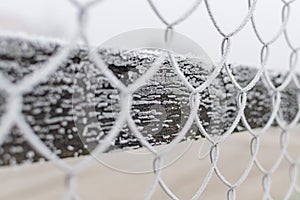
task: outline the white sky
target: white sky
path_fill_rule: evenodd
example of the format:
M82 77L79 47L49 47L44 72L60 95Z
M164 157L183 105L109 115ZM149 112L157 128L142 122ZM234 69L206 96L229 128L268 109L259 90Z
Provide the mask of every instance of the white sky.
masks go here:
M69 39L75 30L76 10L68 0L0 0L0 31L7 31L7 30L54 37ZM164 28L164 24L162 24L151 9L146 0L104 0L90 10L87 30L90 41L94 44L99 44L120 33L140 28ZM180 25L175 27L176 31L185 35L195 41L204 49L214 62L218 62L220 58L221 38L216 31L209 19L203 2L196 12ZM258 41L254 34L249 23L240 33L233 38L232 49L228 62L239 63L258 66L261 45ZM247 0L210 0L212 9L218 22L225 32L229 32L235 28L246 14L247 10ZM255 12L255 17L259 31L265 40L269 40L276 32L280 26L281 18L281 10L282 4L281 0L258 0L257 8ZM288 61L290 51L285 42L282 35L278 41L271 46L268 68L279 69L284 70L288 69ZM173 19L177 17L193 3L193 0L155 0L155 2L163 14L167 19ZM291 39L295 46L300 45L300 1L296 1L292 6L290 20L288 24L288 29Z

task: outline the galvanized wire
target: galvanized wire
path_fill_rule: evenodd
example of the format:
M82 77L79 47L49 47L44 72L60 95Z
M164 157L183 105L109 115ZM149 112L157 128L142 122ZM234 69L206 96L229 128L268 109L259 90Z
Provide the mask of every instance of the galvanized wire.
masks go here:
M297 180L300 158L293 158L287 150L290 131L300 119L300 99L298 99L298 113L289 125L279 116L279 110L282 99L282 91L293 81L300 91L300 84L295 72L298 62L297 58L300 47L296 47L289 38L287 27L295 0L287 2L282 0L282 22L273 37L267 40L263 39L257 26L255 16L255 11L258 0L247 0L248 10L238 26L228 33L224 31L216 20L213 10L208 0L204 0L204 6L213 25L222 38L221 47L221 59L216 63L213 71L204 83L195 88L188 82L179 68L172 52L164 52L148 71L132 84L126 87L108 68L97 54L91 50L88 37L85 32L89 9L102 0L92 1L86 4L82 4L75 0L69 0L78 11L77 20L78 27L74 38L80 38L90 49L90 58L108 80L120 93L120 113L113 126L105 138L93 152L94 156L105 152L112 141L116 138L124 124L127 124L131 131L144 147L148 149L155 157L153 161L153 168L154 178L145 195L144 199L151 199L156 187L160 186L171 199L179 199L162 178L163 156L174 148L186 135L193 124L197 126L210 144L210 158L211 166L205 178L191 199L198 199L205 190L214 172L227 189L227 199L236 199L236 191L246 179L253 167L257 167L262 175L262 188L264 193L262 199L273 199L270 191L272 179L271 175L276 171L284 159L290 166L290 186L284 198L289 199L294 191L300 194L300 187ZM169 59L171 64L178 76L190 91L189 105L191 109L185 124L172 142L162 151L155 150L144 138L134 121L130 113L133 93L156 73L161 63L165 58ZM44 79L56 71L61 63L66 59L73 46L68 43L60 52L45 63L41 68L18 83L14 84L0 73L0 89L8 93L7 110L0 122L0 146L12 128L16 126L22 130L24 138L42 155L51 161L57 167L65 172L65 200L80 199L76 191L76 178L78 173L88 169L93 158L89 155L80 163L73 167L69 166L48 149L44 143L36 136L22 114L22 100L24 93L29 92ZM202 125L201 120L197 114L200 102L199 93L211 85L222 69L225 69L234 86L240 91L237 97L238 110L235 120L220 138L216 139L212 137ZM241 32L247 24L251 25L256 37L261 44L260 65L259 69L254 77L246 86L242 87L235 78L230 67L226 63L230 53L234 37ZM250 148L251 158L244 172L235 183L230 182L222 173L218 166L220 147L230 136L241 120L251 138ZM247 103L247 93L255 86L259 79L264 79L273 93L273 108L269 120L260 131L253 130L247 121L244 111ZM268 74L266 68L269 58L271 45L278 41L283 36L290 50L289 73L281 85L275 86ZM257 158L261 138L275 121L281 130L280 143L281 152L277 160L270 169L266 169ZM172 22L167 21L152 0L148 0L150 7L165 26L166 30L165 39L167 47L172 40L170 33L202 5L203 0L196 0L190 8Z

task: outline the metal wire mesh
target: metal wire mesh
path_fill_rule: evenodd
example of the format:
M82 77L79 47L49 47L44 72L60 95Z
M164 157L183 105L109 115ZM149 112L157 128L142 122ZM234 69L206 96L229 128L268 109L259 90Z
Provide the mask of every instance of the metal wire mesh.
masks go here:
M276 170L284 159L290 164L290 182L289 189L285 195L284 199L289 199L295 190L300 195L300 187L297 183L298 170L300 159L294 160L287 150L290 131L298 123L300 116L300 104L298 98L298 110L294 119L288 125L279 115L282 91L292 82L300 89L300 84L295 71L298 64L297 59L300 47L296 47L290 40L288 31L286 27L293 7L294 0L288 2L282 0L282 22L280 27L273 37L267 41L262 38L255 22L255 10L258 0L248 0L248 11L237 27L226 34L219 25L210 6L209 0L198 0L185 12L172 22L167 21L152 0L147 0L150 6L166 28L165 43L172 42L172 31L202 5L204 4L213 25L222 38L221 47L221 60L215 64L214 69L205 82L195 88L187 80L180 70L177 62L172 53L168 52L168 56L174 69L182 81L190 91L190 98L189 105L191 109L187 120L176 138L168 145L164 151L159 152L146 141L136 125L130 113L133 93L151 77L156 73L161 60L157 61L150 69L131 85L127 86L112 73L98 56L91 51L91 59L120 93L120 102L121 111L115 123L103 141L94 149L93 154L97 155L105 151L117 136L122 126L126 123L134 135L144 147L148 149L155 157L153 161L153 172L155 177L146 194L144 199L151 199L156 187L160 185L167 195L172 199L179 199L171 190L162 178L163 155L171 151L185 136L194 122L210 144L210 155L211 166L204 180L191 199L198 199L205 189L214 172L228 189L227 199L236 199L236 190L245 180L253 167L255 166L262 172L263 199L273 199L270 193L271 183L271 176ZM0 146L12 128L16 126L23 131L23 136L38 152L52 162L65 173L65 199L81 199L76 192L75 182L77 174L83 170L87 170L93 158L89 155L81 162L73 167L69 166L52 152L45 145L36 135L22 114L22 99L24 94L29 91L57 70L59 66L67 57L73 47L72 45L65 45L65 48L52 58L42 67L15 84L9 81L4 75L0 73L0 89L7 93L7 100L6 111L0 122ZM228 130L221 137L216 140L205 130L197 113L197 109L200 103L199 93L211 85L223 69L225 69L233 84L239 91L237 101L239 110L235 119ZM230 67L226 63L229 56L234 38L250 22L257 38L261 44L260 67L253 79L243 88L235 78ZM250 146L251 158L247 167L239 179L234 183L229 182L222 174L217 166L220 152L220 146L232 133L240 121L241 121L252 138ZM259 79L263 79L273 93L273 109L269 120L259 132L251 128L244 113L248 91L255 86ZM271 44L275 43L283 35L290 50L289 72L285 79L279 86L275 86L266 70ZM263 167L257 158L260 141L260 137L269 129L273 122L276 122L281 130L280 143L281 152L276 163L268 170ZM89 40L85 32L88 19L87 14L94 5L101 2L100 0L92 1L83 5L75 0L69 0L78 11L77 19L78 29L74 38L81 38L90 49Z

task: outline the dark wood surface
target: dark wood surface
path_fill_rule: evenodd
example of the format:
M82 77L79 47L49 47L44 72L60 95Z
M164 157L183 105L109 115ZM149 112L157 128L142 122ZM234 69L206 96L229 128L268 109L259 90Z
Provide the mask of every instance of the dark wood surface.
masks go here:
M83 47L78 46L54 74L23 96L23 113L28 123L39 138L55 153L61 158L78 156L88 154L108 132L114 124L120 110L120 93L107 79L88 57L88 51ZM132 117L149 143L157 145L170 143L176 136L186 121L190 111L189 102L190 91L177 76L168 59L165 59L158 71L146 84L142 86L133 94ZM47 60L61 49L60 45L54 42L34 41L28 39L12 37L0 37L0 71L11 81L15 83L42 66ZM232 83L224 68L213 84L200 93L201 103L198 111L201 122L210 135L222 135L231 125L237 113L236 97L239 91ZM130 52L108 49L98 49L99 55L118 78L126 85L131 84L153 64L158 55L156 51L146 51ZM0 148L0 165L9 165L26 162L33 162L44 159L30 145L23 137L18 127L14 127ZM272 97L273 93L261 79L252 90L248 92L248 98L245 114L252 128L258 128L264 126L269 118L272 110ZM200 60L177 55L176 59L187 80L195 87L203 83L211 72L212 68L207 66ZM290 122L294 117L298 109L297 95L298 91L292 82L283 92L280 112L280 116ZM125 124L118 136L108 150L133 149L141 147L140 143ZM253 78L257 70L256 68L239 65L230 67L238 82L244 87ZM184 139L196 139L203 136L194 124ZM0 120L5 113L6 105L6 93L0 90ZM284 80L286 73L269 72L273 82L278 85ZM241 121L235 131L236 132L244 130Z

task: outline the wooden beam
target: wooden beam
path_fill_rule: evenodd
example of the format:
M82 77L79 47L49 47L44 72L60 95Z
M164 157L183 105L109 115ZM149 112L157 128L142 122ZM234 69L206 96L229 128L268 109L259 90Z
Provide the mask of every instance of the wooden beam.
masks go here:
M120 93L108 80L89 58L87 48L77 46L57 71L25 95L23 99L23 114L37 136L55 153L61 158L78 156L88 154L108 132L111 128L120 110ZM166 59L156 74L133 94L132 117L149 143L153 145L168 144L174 139L186 121L190 111L189 102L190 91L178 77L168 59ZM62 46L56 42L35 41L23 38L3 36L0 39L0 72L6 76L12 82L16 83L43 65L52 56L58 52ZM202 124L211 135L222 135L231 125L238 111L236 100L239 91L232 83L224 68L213 84L200 93L201 103L198 109ZM99 55L118 78L127 85L132 83L152 65L159 55L154 51L137 51L129 53L121 50L103 49L98 49ZM14 127L0 148L0 165L9 165L26 162L33 162L44 159L22 136L22 130ZM245 114L252 128L262 127L270 117L272 109L272 99L273 93L261 79L252 90L248 92L248 98ZM176 59L187 80L195 87L204 82L212 70L199 60L182 56L176 54ZM296 114L298 107L297 97L298 91L292 82L282 94L281 117L290 122ZM128 127L124 126L108 151L120 149L133 149L141 147L139 142L130 131ZM254 76L258 69L240 65L242 66L230 66L233 73L240 84L244 87ZM197 139L203 136L194 124L184 139ZM0 90L0 121L6 110L6 93ZM273 81L277 86L283 81L286 74L282 73L270 72ZM246 130L240 122L235 132Z

